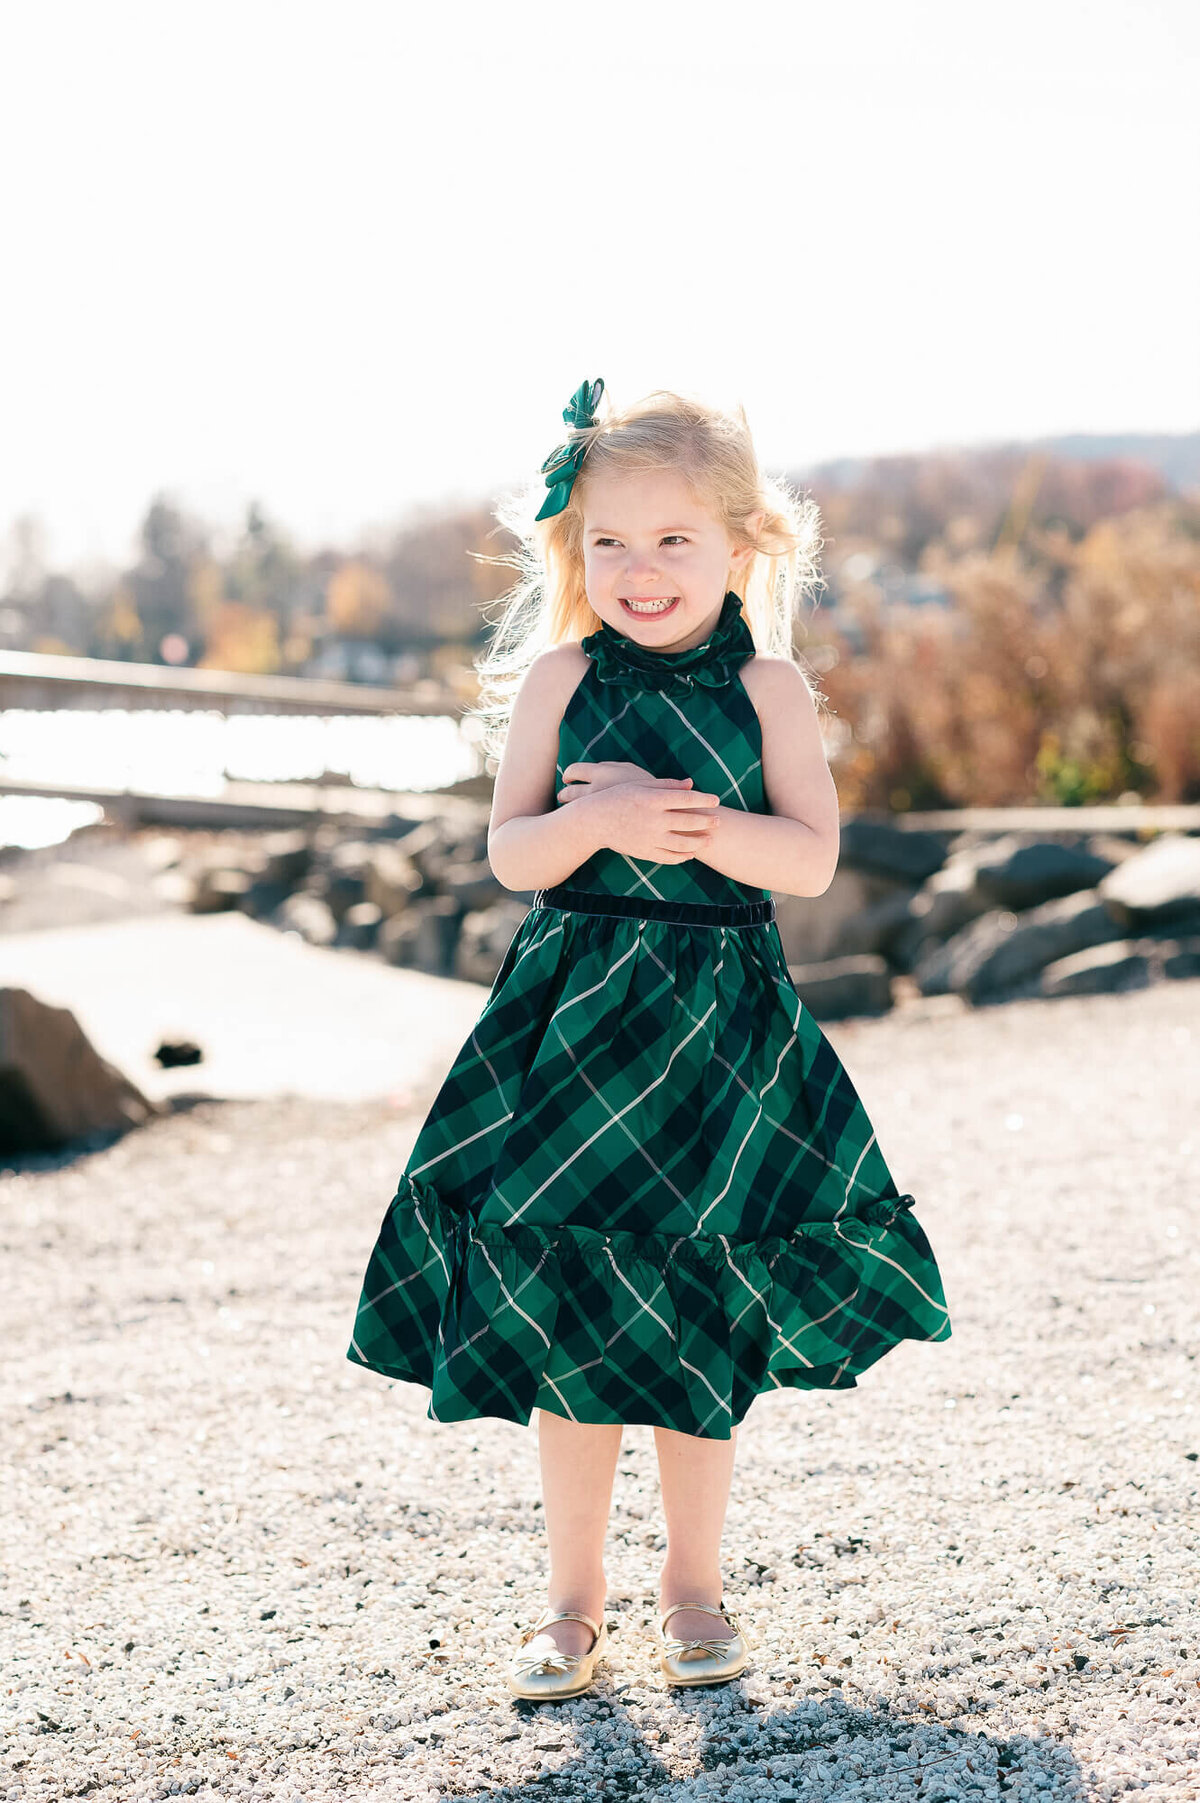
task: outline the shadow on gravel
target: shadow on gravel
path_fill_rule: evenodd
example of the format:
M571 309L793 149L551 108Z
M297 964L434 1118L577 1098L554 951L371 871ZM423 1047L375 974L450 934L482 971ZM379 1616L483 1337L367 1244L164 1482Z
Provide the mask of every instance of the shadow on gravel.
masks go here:
M770 1796L775 1803L853 1803L860 1798L920 1799L920 1803L990 1803L1038 1784L1068 1798L1086 1794L1082 1774L1069 1748L1049 1736L1005 1735L917 1718L884 1706L860 1707L836 1698L807 1699L768 1712L735 1680L725 1685L661 1693L679 1713L679 1744L695 1748L683 1773L679 1752L669 1766L661 1748L643 1736L646 1724L634 1719L619 1691L598 1682L589 1696L604 1712L582 1716L576 1704L512 1704L514 1716L543 1730L534 1745L542 1754L576 1743L578 1759L521 1783L461 1787L441 1776L430 1793L442 1799L519 1803L525 1799L628 1799L687 1790L697 1779L706 1779L704 1797ZM653 1732L674 1736L659 1714Z
M127 1126L91 1133L51 1150L20 1152L0 1150L0 1173L39 1172L61 1170L109 1148L131 1133L152 1131L157 1119L167 1119L176 1114L187 1113L201 1105L221 1105L234 1099L201 1091L178 1092L164 1099L162 1116L151 1118L140 1126Z

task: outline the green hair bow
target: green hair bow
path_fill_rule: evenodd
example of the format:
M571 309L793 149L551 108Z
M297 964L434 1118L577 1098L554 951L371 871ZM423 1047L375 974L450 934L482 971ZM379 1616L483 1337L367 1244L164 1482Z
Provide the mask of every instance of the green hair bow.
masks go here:
M588 447L585 442L569 440L554 450L541 466L541 472L545 477L548 493L535 519L540 520L555 516L565 509ZM577 430L595 425L595 412L604 390L603 378L590 382L586 380L575 391L562 416L566 423Z

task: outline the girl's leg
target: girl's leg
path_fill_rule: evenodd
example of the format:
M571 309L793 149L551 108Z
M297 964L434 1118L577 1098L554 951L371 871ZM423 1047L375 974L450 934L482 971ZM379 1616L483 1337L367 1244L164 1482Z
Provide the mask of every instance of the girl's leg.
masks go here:
M727 1441L694 1436L666 1428L654 1428L668 1543L667 1552L659 1583L659 1610L675 1602L692 1601L719 1606L722 1594L720 1545L735 1458L737 1426ZM717 1618L701 1611L680 1609L668 1619L666 1633L680 1638L720 1638L725 1631Z
M600 1622L607 1594L603 1552L617 1459L624 1429L621 1424L589 1424L572 1421L544 1409L538 1409L538 1444L550 1561L547 1602L550 1608L579 1610ZM563 1652L585 1653L594 1641L585 1623L570 1620L553 1623L546 1630Z

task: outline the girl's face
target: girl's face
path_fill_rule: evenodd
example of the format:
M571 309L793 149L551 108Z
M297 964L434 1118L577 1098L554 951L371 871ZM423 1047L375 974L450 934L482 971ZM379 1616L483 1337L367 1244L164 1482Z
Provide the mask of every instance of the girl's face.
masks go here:
M585 585L589 603L604 622L648 649L677 653L706 640L719 616L730 573L753 554L751 546L737 550L722 525L675 470L654 470L630 474L606 472L588 475L583 488ZM629 602L657 602L654 608L635 609Z

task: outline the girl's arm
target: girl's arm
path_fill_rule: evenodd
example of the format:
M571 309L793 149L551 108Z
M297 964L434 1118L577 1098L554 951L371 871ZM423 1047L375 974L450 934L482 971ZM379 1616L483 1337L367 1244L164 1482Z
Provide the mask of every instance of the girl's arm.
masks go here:
M566 704L586 669L587 655L575 644L565 644L541 653L530 666L515 697L500 763L495 779L486 853L494 875L504 887L519 892L558 884L597 850L587 808L556 806L558 739Z
M756 654L739 672L762 725L764 789L772 814L764 815L720 805L712 835L695 857L737 882L800 896L819 896L829 887L837 867L840 839L838 795L822 742L815 703L800 669L788 659Z

